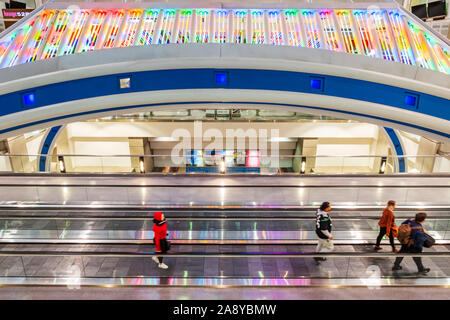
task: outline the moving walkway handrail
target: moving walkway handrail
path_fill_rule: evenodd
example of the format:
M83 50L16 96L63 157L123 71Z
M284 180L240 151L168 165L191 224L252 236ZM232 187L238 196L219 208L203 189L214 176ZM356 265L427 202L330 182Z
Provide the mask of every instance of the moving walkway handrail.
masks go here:
M163 254L156 252L95 252L89 251L85 252L79 251L77 252L69 251L0 251L0 257L9 257L13 256L26 257L57 257L61 256L68 257L91 257L114 258L143 258L155 256L160 256L178 258L246 258L250 257L267 258L313 258L318 257L341 258L383 258L406 257L450 258L450 252L433 252L411 253L377 253L355 252L336 252L324 253L300 252L225 252L217 253L203 252L167 253Z
M49 157L49 158L61 156L68 157L89 157L106 158L119 157L134 158L145 157L149 158L160 157L167 157L190 158L196 157L219 158L217 159L232 157L225 155L176 155L168 154L126 155L122 154L114 155L115 154L107 155L83 154L12 154L6 153L4 154L0 154L0 157ZM433 157L435 158L450 157L450 153L444 153L446 154L422 155L262 155L258 157L263 158L336 158L379 158L383 157L392 158L429 158ZM250 155L241 155L242 158L253 158L256 156Z
M96 216L82 215L74 217L75 216L50 216L40 215L26 216L8 215L4 216L0 215L0 220L100 220L141 221L153 221L153 215L145 216ZM170 221L219 221L223 220L236 221L250 221L269 220L267 221L278 220L289 221L304 220L311 221L315 219L315 215L309 216L299 216L295 217L285 216L261 217L218 216L206 217L199 217L187 216L183 217L169 216ZM379 220L381 216L359 216L355 217L333 216L333 221L338 220ZM450 220L450 215L445 216L427 216L427 221L432 220ZM399 220L406 218L403 216L396 218ZM412 212L411 215L415 215Z

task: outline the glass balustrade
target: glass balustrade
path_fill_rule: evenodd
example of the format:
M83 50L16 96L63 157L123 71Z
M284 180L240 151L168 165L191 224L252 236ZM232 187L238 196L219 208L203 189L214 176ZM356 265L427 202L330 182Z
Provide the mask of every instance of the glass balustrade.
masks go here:
M450 155L383 156L379 155L325 156L281 155L263 155L261 151L215 151L191 150L182 155L161 154L153 155L73 155L69 154L53 155L22 155L0 154L0 172L31 173L39 172L72 173L184 173L194 174L199 173L206 174L338 174L390 174L399 173L400 164L404 163L405 173L411 174L444 173L450 173Z

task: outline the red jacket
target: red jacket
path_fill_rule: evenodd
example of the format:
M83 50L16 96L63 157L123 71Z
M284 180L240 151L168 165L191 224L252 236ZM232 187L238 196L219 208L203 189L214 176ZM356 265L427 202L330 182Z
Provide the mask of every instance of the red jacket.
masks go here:
M161 219L162 212L156 212L154 215L154 224L152 229L154 232L154 241L156 248L156 252L161 252L160 241L160 240L165 238L167 235L167 225L166 221Z
M378 224L380 227L386 227L386 235L389 236L392 227L395 226L395 217L392 211L386 208L385 208L383 212L382 216L379 221Z

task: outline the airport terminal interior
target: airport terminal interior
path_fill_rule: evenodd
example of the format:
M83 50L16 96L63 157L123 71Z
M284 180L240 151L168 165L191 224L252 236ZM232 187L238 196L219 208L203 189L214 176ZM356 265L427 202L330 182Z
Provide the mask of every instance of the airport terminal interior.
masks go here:
M352 0L210 1L62 1L22 0L0 2L3 15L0 24L0 299L316 299L447 299L450 285L450 39L448 2L437 0ZM393 224L399 225L423 211L428 216L421 226L436 242L418 252L393 250L386 234L377 246L380 219L389 199L395 201ZM331 206L332 236L319 251L318 211L325 201ZM168 251L154 246L160 225L167 226ZM393 268L397 257L404 257L401 268ZM396 249L405 247L395 238ZM418 270L418 257L425 265Z

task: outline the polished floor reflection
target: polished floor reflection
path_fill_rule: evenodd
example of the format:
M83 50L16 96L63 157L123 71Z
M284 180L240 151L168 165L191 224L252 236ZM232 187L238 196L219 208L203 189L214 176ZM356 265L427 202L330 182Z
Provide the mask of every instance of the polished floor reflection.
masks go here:
M283 279L374 279L390 277L415 279L420 278L441 279L445 285L450 275L449 257L423 257L423 263L432 270L426 275L418 275L416 267L411 258L404 258L403 269L395 272L391 270L395 256L385 257L380 252L380 258L348 257L330 257L318 266L312 258L302 257L283 257L282 253L293 252L314 252L315 245L245 245L241 246L229 245L174 245L171 252L176 253L186 253L205 252L209 253L244 252L259 252L270 253L274 257L222 257L164 257L164 261L170 268L166 270L159 269L150 257L122 257L117 254L122 253L154 252L154 245L69 245L3 244L0 248L0 253L15 252L16 256L0 256L0 277L33 277L56 278L66 277L85 278L123 278L150 277L165 278L168 285L175 285L183 279L190 279L200 285L220 285L215 279L205 283L202 279L206 278L217 279L254 279L246 285L253 285L253 280L277 279L272 285L283 285ZM335 245L335 251L340 252L373 253L373 245ZM83 252L83 256L49 256L45 254L50 251L57 252ZM450 252L450 245L436 245L424 252ZM87 253L112 252L116 255L112 257L96 257ZM42 253L42 256L26 256L27 252ZM384 252L390 251L388 246L384 246Z

